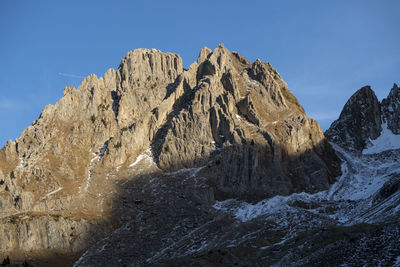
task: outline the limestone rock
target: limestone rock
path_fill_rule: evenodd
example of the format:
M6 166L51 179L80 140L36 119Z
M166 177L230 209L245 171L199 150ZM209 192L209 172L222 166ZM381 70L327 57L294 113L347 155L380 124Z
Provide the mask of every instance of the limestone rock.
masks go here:
M276 70L268 63L258 60L252 64L236 53L230 52L221 44L213 51L203 47L196 63L184 72L182 62L178 55L153 49L137 49L126 54L117 71L109 69L102 79L90 74L77 89L70 86L66 88L60 101L53 106L49 105L43 111L39 119L15 141L19 151L11 152L13 144L8 144L5 154L22 167L17 173L23 178L23 184L33 188L38 186L36 193L43 194L48 191L42 184L42 180L49 180L54 188L67 186L71 182L82 184L93 167L101 165L92 163L96 154L105 168L120 166L133 159L151 145L158 165L163 171L168 171L211 164L213 171L209 176L218 189L233 195L265 197L277 194L287 194L304 190L313 192L327 188L340 173L339 160L325 140L319 125L305 115L304 111ZM40 176L34 173L40 165L42 171ZM220 166L213 166L214 162L221 162ZM220 155L226 155L219 161Z
M32 253L44 253L50 250L55 250L67 252L71 255L82 253L89 243L93 243L98 235L93 227L91 228L89 223L83 219L73 219L59 214L47 215L34 214L28 214L16 215L1 219L0 228L0 243L2 244L0 248L0 257L4 258L9 254L13 258L19 257L17 251L29 251Z
M208 165L210 170L205 172L217 189L230 196L238 196L246 198L257 198L302 191L315 191L326 189L340 173L339 160L324 138L324 134L317 123L307 117L296 99L287 88L286 84L270 64L257 61L253 65L230 52L221 45L211 53L207 50L203 49L199 56L196 86L185 91L181 107L162 130L156 139L157 143L153 146L160 168L167 171Z
M5 239L4 253L14 248L27 251L49 247L53 251L63 250L74 251L82 248L84 240L70 241L68 227L75 227L83 235L87 235L90 221L100 222L105 218L116 218L112 228L126 220L126 208L135 216L140 217L140 199L132 203L122 202L123 212L116 207L123 192L122 185L129 182L131 188L138 189L140 179L147 175L152 179L162 174L168 176L176 171L196 170L207 182L190 194L194 206L210 205L216 199L231 197L256 200L280 194L305 191L310 192L326 189L340 173L340 161L327 141L318 123L309 118L278 73L270 64L258 60L253 63L220 45L213 51L207 48L201 50L198 60L185 71L179 55L152 49L139 49L129 52L122 60L117 70L109 69L102 78L90 74L77 89L71 86L65 88L61 99L54 105L45 106L39 118L14 141L10 141L0 151L0 179L4 180L0 188L0 217L14 219L15 214L29 214L28 218L18 216L9 223L1 224L6 234L0 237L0 243ZM174 196L179 193L181 181L173 180ZM103 223L99 235L106 233L108 225ZM43 235L47 231L53 235L50 239ZM59 220L48 220L54 214Z

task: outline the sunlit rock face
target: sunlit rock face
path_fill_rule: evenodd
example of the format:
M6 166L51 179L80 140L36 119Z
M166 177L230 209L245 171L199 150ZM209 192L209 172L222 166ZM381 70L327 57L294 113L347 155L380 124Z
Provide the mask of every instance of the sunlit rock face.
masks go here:
M65 88L62 98L54 105L46 106L39 118L14 141L9 141L0 152L0 212L4 231L0 232L1 253L7 254L11 251L25 251L60 250L76 256L100 236L125 221L138 215L135 204L120 202L126 184L136 189L141 178L180 172L187 169L197 169L204 182L194 185L192 197L201 205L211 205L215 199L238 198L249 200L258 200L277 195L286 195L296 192L316 192L328 188L340 174L340 161L325 137L318 123L308 117L276 70L269 64L258 60L252 63L221 45L213 51L207 48L202 48L198 60L185 70L179 55L152 49L139 49L129 52L122 60L117 70L109 69L101 79L92 74L84 79L78 90L71 86ZM52 236L44 238L46 232ZM130 209L129 215L123 209Z
M314 192L328 187L340 173L339 161L334 152L326 141L318 123L307 117L304 111L276 70L268 63L264 63L258 60L252 64L236 53L230 52L221 45L212 52L206 48L201 51L198 61L191 66L189 72L196 69L192 74L185 72L183 96L177 101L175 113L167 119L166 123L157 136L153 146L159 167L165 170L173 171L181 168L196 167L207 165L208 171L207 176L217 189L230 196L259 199L268 196L304 191Z

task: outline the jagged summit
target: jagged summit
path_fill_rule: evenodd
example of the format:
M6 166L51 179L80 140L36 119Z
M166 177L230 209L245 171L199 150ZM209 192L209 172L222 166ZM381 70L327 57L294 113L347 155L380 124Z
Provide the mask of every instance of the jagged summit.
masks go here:
M366 142L370 139L375 139L379 136L382 129L381 126L381 113L379 101L370 86L364 86L351 96L343 108L338 120L334 121L329 129L324 133L334 142L340 144L346 148L360 151L366 146Z
M383 120L387 125L388 129L389 129L395 134L399 135L400 133L400 90L396 83L395 82L387 98L383 99L381 103L382 114L383 116Z
M117 167L132 161L146 148L151 147L155 155L158 166L164 170L175 170L185 167L195 167L205 165L216 160L222 163L212 179L218 188L229 193L240 192L254 196L254 189L261 195L285 194L300 190L319 190L327 187L338 174L337 163L330 147L326 142L319 126L316 122L306 117L304 111L276 70L268 63L264 63L259 60L251 63L236 53L231 53L221 44L213 51L207 48L202 48L198 60L188 70L184 70L180 56L172 53L164 53L155 49L137 49L129 52L122 60L118 70L109 69L101 79L92 74L85 78L77 90L72 87L65 88L62 99L53 106L46 106L39 119L18 138L15 143L9 143L2 151L7 154L8 172L23 162L26 168L15 170L17 174L25 177L23 184L34 186L29 169L36 168L51 170L60 177L77 182L84 177L91 151L96 151L100 147L107 146L107 153L102 157L101 165L105 167ZM308 175L322 168L325 174L314 178ZM304 165L303 154L310 154L308 163ZM74 154L79 163L65 159ZM17 149L9 156L5 151L11 151L14 145ZM250 159L251 165L241 165ZM53 164L49 156L58 163ZM237 168L231 169L233 163ZM278 178L279 184L273 181Z
M200 52L198 57L197 62L199 64L206 60L208 57L208 56L212 54L212 50L211 49L207 47L203 47Z
M381 136L381 133L387 129L394 134L400 134L400 126L399 122L400 118L400 96L399 89L395 83L387 98L379 102L374 92L370 86L363 87L351 96L345 105L340 115L338 120L334 121L325 134L329 137L331 141L348 150L359 153L369 145L371 145L371 140L374 140Z
M153 182L154 190L138 189L161 176L171 182L173 194L161 195L183 208L177 212L174 206L162 207L173 218L178 213L207 211L215 200L223 200L231 197L255 201L278 195L286 195L296 192L316 192L328 188L340 174L340 161L325 137L318 123L308 117L279 74L270 64L258 60L252 63L221 45L213 51L207 48L201 49L198 59L185 71L179 55L152 49L138 49L128 52L116 70L110 69L100 79L95 75L87 76L77 89L71 86L64 89L63 96L56 104L46 106L39 118L15 140L0 150L0 202L2 219L22 213L25 217L17 217L14 225L6 220L2 223L9 231L0 233L1 252L5 253L15 249L19 251L40 251L46 248L66 250L70 253L78 253L106 230L126 221L126 210L136 219L140 211L122 201L122 196L131 198L140 195L151 206L152 201L162 201L155 192L160 188ZM48 224L54 225L49 239L44 233ZM185 181L194 177L202 177L189 185ZM195 175L187 177L181 175L192 169ZM60 225L49 215L61 216ZM179 197L191 199L181 204ZM29 225L18 230L21 224ZM21 218L35 219L30 221Z
M399 234L400 170L398 150L389 150L385 140L398 130L399 106L399 89L395 84L388 97L380 103L369 86L363 87L350 98L338 119L327 132L332 143L328 142L318 123L308 117L279 74L270 64L259 60L252 62L220 45L213 50L202 48L197 59L186 71L179 55L152 49L137 49L127 53L117 70L109 69L103 77L89 75L77 89L71 86L64 89L63 96L56 104L46 106L40 117L13 142L9 141L0 151L0 259L9 256L13 264L18 260L51 265L99 266L106 265L214 266L216 262L224 266L245 265L286 265L320 266L329 262L335 265L392 265L400 260Z

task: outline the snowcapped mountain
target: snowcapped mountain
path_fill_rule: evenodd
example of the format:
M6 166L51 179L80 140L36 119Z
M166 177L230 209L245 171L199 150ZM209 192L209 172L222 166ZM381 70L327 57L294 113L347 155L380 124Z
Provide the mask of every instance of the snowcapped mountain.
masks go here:
M92 74L84 80L78 89L66 87L59 103L45 107L39 119L26 129L17 140L8 142L0 151L0 257L9 257L13 263L27 263L39 266L323 266L400 265L400 193L399 90L396 84L387 98L379 102L370 87L363 87L349 99L339 117L324 135L317 122L308 117L279 74L270 64L258 60L252 63L221 45L213 51L207 48L201 50L198 60L185 70L179 55L146 49L133 50L125 56L117 70L109 69L101 79Z

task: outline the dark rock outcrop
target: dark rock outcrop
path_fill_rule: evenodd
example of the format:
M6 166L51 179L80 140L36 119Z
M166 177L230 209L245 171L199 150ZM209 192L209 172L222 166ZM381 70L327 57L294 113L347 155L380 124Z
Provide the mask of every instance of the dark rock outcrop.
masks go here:
M360 152L364 149L369 139L376 139L380 134L382 130L381 123L381 113L380 104L374 92L369 86L365 86L352 95L345 105L338 119L331 124L330 128L325 133L328 138L333 142L348 150Z
M400 134L400 90L396 83L394 84L387 98L383 99L381 103L381 106L383 118L383 122L387 124L388 129L389 129L395 134Z
M362 88L352 95L345 105L340 115L339 119L333 122L329 129L325 133L328 138L333 142L345 149L359 154L365 148L370 140L374 140L380 136L383 128L388 129L394 134L400 134L400 90L395 83L387 98L379 102L373 90L368 85Z

